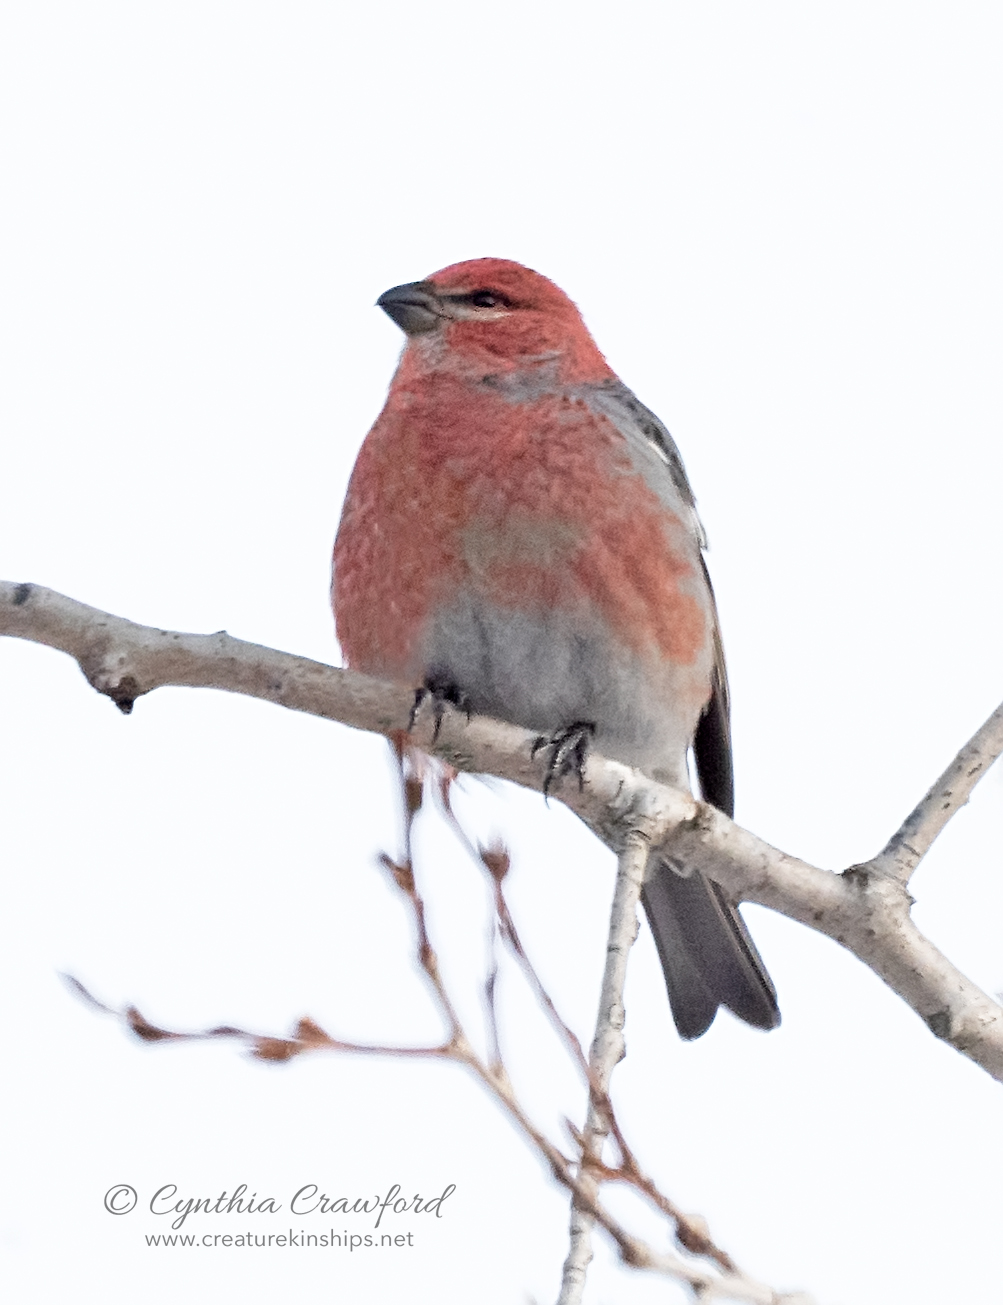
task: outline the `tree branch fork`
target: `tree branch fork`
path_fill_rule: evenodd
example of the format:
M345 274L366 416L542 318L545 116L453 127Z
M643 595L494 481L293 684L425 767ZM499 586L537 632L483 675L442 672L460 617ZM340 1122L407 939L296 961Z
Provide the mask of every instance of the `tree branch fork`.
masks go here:
M964 747L877 856L840 873L824 870L776 849L688 793L658 784L639 772L593 753L585 760L583 789L565 783L559 797L619 856L638 838L663 856L698 869L719 882L734 899L760 903L836 940L872 969L924 1020L931 1030L1003 1083L1003 1009L962 974L916 927L910 916L909 878L933 842L1003 750L1003 704ZM53 647L73 656L91 685L127 713L139 697L161 686L198 687L238 693L389 737L408 728L414 687L395 685L217 633L187 634L139 625L34 584L0 581L0 633ZM533 733L502 722L448 712L434 741L431 722L419 720L412 732L414 742L460 771L491 774L540 791L544 787L545 759L532 753Z

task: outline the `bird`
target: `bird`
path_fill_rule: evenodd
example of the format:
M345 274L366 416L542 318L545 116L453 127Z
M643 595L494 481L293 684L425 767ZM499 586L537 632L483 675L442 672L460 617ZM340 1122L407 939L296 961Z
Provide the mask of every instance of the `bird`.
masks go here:
M512 260L478 257L383 292L376 304L404 331L405 344L382 411L362 444L347 490L333 553L332 596L337 636L348 667L416 688L418 693L536 731L553 744L552 766L580 771L588 746L669 785L690 790L690 755L701 798L731 817L734 807L729 692L716 603L704 557L706 539L677 446L664 425L617 376L599 350L573 301L549 278ZM694 869L651 858L641 898L661 962L676 1030L687 1041L706 1033L721 1006L751 1026L772 1030L780 1021L776 990L741 915L722 887Z

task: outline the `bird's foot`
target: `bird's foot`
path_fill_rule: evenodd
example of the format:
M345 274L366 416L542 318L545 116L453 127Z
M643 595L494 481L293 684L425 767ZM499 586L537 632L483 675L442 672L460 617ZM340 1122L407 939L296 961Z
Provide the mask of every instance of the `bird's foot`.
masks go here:
M580 792L584 787L583 770L589 746L595 733L595 723L586 721L577 721L549 736L540 736L534 742L531 752L532 756L545 749L550 750L543 788L544 795L548 796L552 786L571 773L577 775Z
M437 741L446 711L448 705L465 713L469 722L472 712L467 694L456 685L437 677L430 677L415 690L415 696L408 723L408 732L411 732L422 709L427 705L431 706L434 722L433 743Z

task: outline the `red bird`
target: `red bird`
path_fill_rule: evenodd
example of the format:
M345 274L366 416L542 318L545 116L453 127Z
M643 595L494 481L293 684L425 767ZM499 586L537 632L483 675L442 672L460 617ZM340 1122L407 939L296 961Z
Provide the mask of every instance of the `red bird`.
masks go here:
M588 736L602 753L685 789L692 746L702 797L730 815L734 811L728 691L714 598L702 554L704 538L679 452L665 427L611 371L571 300L547 278L512 261L481 258L449 267L420 282L394 287L377 301L408 337L383 410L366 439L353 470L335 546L332 592L339 640L349 666L540 732L556 741L558 770L583 757ZM702 1035L722 1004L750 1025L770 1030L780 1022L775 990L739 913L720 887L696 871L683 878L661 861L649 867L642 898L664 971L675 1025L684 1039Z

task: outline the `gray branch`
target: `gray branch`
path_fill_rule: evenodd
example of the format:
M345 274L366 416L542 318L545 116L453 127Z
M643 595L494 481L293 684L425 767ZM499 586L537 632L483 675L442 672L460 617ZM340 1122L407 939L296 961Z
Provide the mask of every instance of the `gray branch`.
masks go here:
M660 786L628 767L592 754L585 763L583 792L568 784L560 796L618 856L636 829L647 830L653 847L700 870L721 883L734 899L758 902L835 939L880 976L941 1037L1003 1083L1003 1010L950 963L914 926L904 880L1003 747L1003 706L961 754L879 857L838 874L820 869L777 850L685 792ZM56 647L74 657L91 684L127 712L141 695L166 685L211 688L240 693L386 736L407 728L414 687L395 685L235 639L225 633L198 635L159 630L118 618L36 585L0 582L0 633ZM433 745L431 722L419 722L413 736L420 745L462 771L491 774L541 790L546 759L532 756L533 733L498 721L449 713Z
M590 1162L601 1161L603 1144L609 1132L610 1122L607 1104L612 1071L625 1054L624 1026L625 1016L623 998L628 956L638 932L637 908L648 857L649 842L642 832L633 831L620 855L609 929L606 960L596 1027L589 1060L590 1080L590 1100L581 1144L582 1152L579 1182L594 1201L599 1185L590 1170ZM573 1199L570 1222L569 1251L563 1269L562 1286L557 1305L581 1305L588 1266L592 1260L591 1237L594 1219L587 1207Z
M1000 705L963 748L871 864L876 872L889 874L905 886L937 837L955 813L967 803L976 785L988 769L1003 752L1003 704Z

